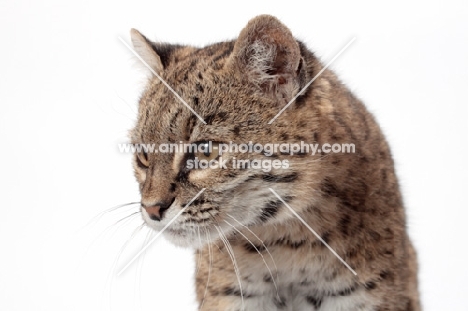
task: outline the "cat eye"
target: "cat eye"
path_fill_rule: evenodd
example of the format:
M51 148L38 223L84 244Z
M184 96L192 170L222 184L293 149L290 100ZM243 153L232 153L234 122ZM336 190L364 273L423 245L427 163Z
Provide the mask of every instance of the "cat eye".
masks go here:
M136 152L136 162L139 167L143 169L147 169L149 166L149 164L148 155L146 151L143 150L141 151Z
M198 160L205 160L209 162L209 161L216 160L220 156L219 147L219 143L213 142L211 142L211 151L210 148L210 142L201 142L197 144L197 150L198 151L194 152L194 157L198 158Z

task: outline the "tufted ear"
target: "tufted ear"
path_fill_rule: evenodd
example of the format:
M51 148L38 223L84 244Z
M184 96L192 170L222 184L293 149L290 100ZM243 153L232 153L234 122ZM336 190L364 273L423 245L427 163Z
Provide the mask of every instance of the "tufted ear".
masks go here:
M131 29L131 40L135 50L140 56L156 73L161 74L164 69L167 68L173 57L174 52L179 49L185 46L175 44L159 43L149 41L145 36L135 29Z
M247 25L241 32L236 42L230 61L241 74L246 74L249 80L261 87L263 91L277 94L282 93L283 97L291 97L292 93L297 92L300 85L300 76L302 67L302 59L299 45L288 28L273 16L265 15L260 15L249 21Z
M140 56L156 73L160 74L164 70L163 64L160 57L153 47L152 43L136 29L131 29L130 34L131 32L131 39L133 46L135 50Z

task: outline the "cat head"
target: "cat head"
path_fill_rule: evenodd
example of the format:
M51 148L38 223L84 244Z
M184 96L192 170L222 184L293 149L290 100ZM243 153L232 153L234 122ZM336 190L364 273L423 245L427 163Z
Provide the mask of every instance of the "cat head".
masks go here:
M241 32L237 40L217 43L203 48L152 42L133 28L131 34L133 46L152 74L139 102L138 121L130 135L132 143L153 147L159 152L148 150L135 153L134 164L135 174L140 187L143 218L150 227L160 231L175 217L174 221L165 231L165 236L179 245L198 245L217 235L217 230L231 232L240 226L255 226L282 220L291 216L280 208L281 202L268 188L273 188L288 202L302 196L305 190L304 177L305 165L313 174L314 162L297 154L291 155L282 151L260 152L235 150L234 146L259 144L263 146L302 140L310 140L313 135L310 124L315 118L300 102L303 96L271 124L267 123L305 86L312 73L312 56L292 35L289 29L272 16L262 15L251 20ZM218 164L218 167L202 168L196 165L196 160ZM219 150L224 145L230 146L232 150ZM205 146L212 146L211 150L204 150Z

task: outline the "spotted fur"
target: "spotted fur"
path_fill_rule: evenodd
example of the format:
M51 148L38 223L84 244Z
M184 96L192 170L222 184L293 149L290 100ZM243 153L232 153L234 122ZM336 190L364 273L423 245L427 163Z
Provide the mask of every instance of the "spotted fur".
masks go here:
M153 70L165 81L205 120L205 125L155 76L150 79L140 99L137 124L131 132L132 143L200 142L207 141L246 143L252 141L263 144L272 142L355 143L356 152L349 154L276 154L272 157L256 154L236 154L237 159L276 159L289 161L289 168L275 169L269 172L247 169L190 170L185 167L186 154L148 153L148 167L143 167L135 160L135 173L140 186L142 207L167 203L161 219L152 220L144 207L141 212L148 226L160 231L203 188L207 188L164 233L168 239L179 245L195 247L200 268L195 277L196 289L200 310L311 310L420 311L416 278L417 272L415 253L408 237L404 210L390 150L374 118L363 105L339 80L331 70L325 70L271 125L267 123L324 67L319 59L291 34L288 28L274 17L263 15L251 20L236 40L216 43L202 48L151 42L135 30L131 32L135 49ZM273 189L358 273L355 277L289 210L269 189Z

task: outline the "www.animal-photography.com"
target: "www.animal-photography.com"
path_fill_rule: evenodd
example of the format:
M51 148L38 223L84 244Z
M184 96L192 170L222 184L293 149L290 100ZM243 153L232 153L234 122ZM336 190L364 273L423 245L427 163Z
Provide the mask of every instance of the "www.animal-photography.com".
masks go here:
M466 310L468 271L465 267L467 149L465 143L468 94L464 91L468 78L468 5L462 1L360 2L169 2L139 1L125 4L106 1L68 3L52 0L38 2L4 0L0 5L0 31L2 40L0 85L1 193L0 241L3 251L0 261L0 310L81 310L114 311L132 310L231 311L374 311Z

